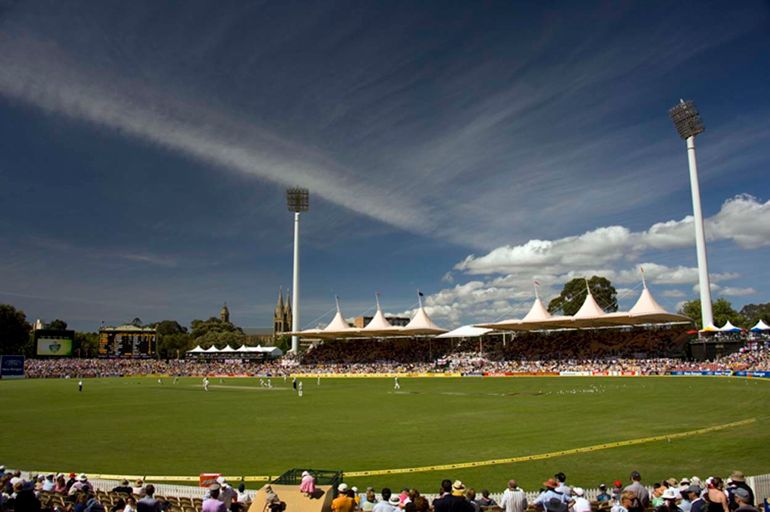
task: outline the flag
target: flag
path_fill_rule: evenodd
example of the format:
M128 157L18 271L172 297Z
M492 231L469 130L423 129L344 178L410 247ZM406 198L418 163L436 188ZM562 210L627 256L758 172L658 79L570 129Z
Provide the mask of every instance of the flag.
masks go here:
M539 286L541 285L539 281L535 280L533 280L533 282L535 286Z
M418 295L421 297L424 297L424 294L422 292L418 291Z

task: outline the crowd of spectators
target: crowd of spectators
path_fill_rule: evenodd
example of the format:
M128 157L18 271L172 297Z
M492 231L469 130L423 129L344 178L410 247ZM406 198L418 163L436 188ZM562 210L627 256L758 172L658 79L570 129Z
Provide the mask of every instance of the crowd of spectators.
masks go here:
M322 341L312 346L300 357L288 355L277 360L245 361L238 359L175 359L165 360L143 359L84 359L70 358L28 359L25 363L26 376L33 378L69 378L157 375L202 377L216 375L269 376L286 376L292 373L410 373L447 372L468 374L481 373L535 373L584 372L651 375L665 374L672 371L711 371L770 370L770 350L766 341L753 341L737 352L709 361L688 361L682 356L689 337L683 329L641 329L623 330L614 329L555 333L523 333L479 339L404 338L337 340Z
M475 489L458 480L443 479L437 494L423 494L415 488L403 488L399 493L383 487L377 494L372 486L362 493L345 483L338 484L331 506L332 512L587 512L597 511L618 512L757 512L755 495L742 472L735 470L725 482L718 476L702 480L697 477L671 478L649 485L643 485L641 475L633 470L627 483L617 479L609 487L603 483L590 492L567 481L567 475L561 472L545 480L539 490L526 492L513 478L495 501L488 489ZM245 487L243 482L235 489L221 477L207 489L201 489L198 498L156 496L154 485L139 481L132 485L127 480L112 488L96 489L85 474L31 475L26 480L19 471L6 473L3 466L0 472L0 512L205 512L242 512L249 508L255 498ZM264 489L265 503L255 503L262 511L281 512L286 510L286 505L268 484ZM306 471L298 491L309 500L318 498L315 485L307 486L314 478Z

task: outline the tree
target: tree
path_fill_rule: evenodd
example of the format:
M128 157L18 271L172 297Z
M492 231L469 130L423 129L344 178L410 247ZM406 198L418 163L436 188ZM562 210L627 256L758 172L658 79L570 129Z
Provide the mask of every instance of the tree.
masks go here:
M184 333L187 333L187 328L181 325L177 321L171 320L166 320L155 323L152 326L156 331L158 335L165 336Z
M740 311L740 315L744 317L746 322L746 327L751 328L761 319L767 323L770 322L770 301L769 303L759 304L746 304Z
M10 355L23 354L29 349L30 339L30 334L32 327L26 320L26 316L23 311L15 309L12 305L4 304L0 304L0 354Z
M142 322L140 318L139 317L135 317L134 319L129 322L129 324L137 327L141 327L142 326Z
M65 321L58 319L57 319L47 324L46 325L46 329L55 330L66 330L68 325Z
M98 354L99 334L94 332L75 332L75 344L79 349L79 355L84 358L91 357L96 357Z
M586 298L586 280L583 278L575 278L566 283L559 296L551 300L548 305L548 311L551 313L560 313L564 315L573 315L579 310ZM617 311L618 307L616 290L608 279L598 276L593 276L587 281L594 299L605 312L612 312Z
M180 333L159 335L158 348L158 352L161 358L165 358L172 359L176 358L178 354L183 357L186 351L193 348L193 341L190 335L185 332Z
M206 348L213 345L222 348L229 343L231 345L243 343L247 338L240 327L235 326L230 322L225 322L216 317L212 317L207 320L193 320L191 323L192 330L190 335L194 344L198 344Z
M728 321L737 326L745 326L745 318L733 308L730 302L723 298L718 298L712 305L713 320L715 326L722 326ZM700 299L695 299L684 303L680 308L678 313L687 316L694 320L700 330L702 329L701 304Z

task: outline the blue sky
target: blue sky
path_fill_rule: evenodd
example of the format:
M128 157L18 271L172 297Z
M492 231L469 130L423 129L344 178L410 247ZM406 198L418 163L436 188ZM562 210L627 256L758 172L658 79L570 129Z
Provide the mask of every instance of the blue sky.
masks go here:
M302 324L322 321L339 294L347 317L371 311L378 290L387 313L409 313L420 288L435 322L445 326L520 316L532 301L532 279L539 280L548 299L571 277L597 273L609 276L621 291L621 307L628 306L639 292L638 266L644 266L654 294L669 309L697 296L689 181L684 147L666 113L681 97L695 99L708 129L696 142L714 292L737 305L770 301L770 278L770 96L770 14L767 2L605 2L569 4L538 2L130 2L0 2L0 300L23 309L31 319L61 318L84 331L132 319L189 321L214 315L225 300L239 326L269 326L278 288L291 285L292 217L285 207L285 187L299 185L311 188L311 210L302 219Z

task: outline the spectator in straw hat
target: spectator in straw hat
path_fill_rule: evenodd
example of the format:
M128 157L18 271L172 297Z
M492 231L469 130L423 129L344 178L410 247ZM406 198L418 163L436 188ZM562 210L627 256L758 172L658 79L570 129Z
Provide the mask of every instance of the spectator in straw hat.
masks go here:
M740 488L745 490L748 494L749 501L744 503L753 507L755 503L755 498L754 493L750 486L746 483L744 474L740 471L733 471L729 479L729 484L727 489L730 497L730 509L734 510L738 508L738 505L735 501L734 496L735 490Z
M447 488L446 481L442 482L442 490L444 494L433 502L435 512L473 512L473 506L469 503L465 497L465 486L461 481L457 480L450 484L447 493Z
M565 512L571 502L571 497L561 493L556 489L561 485L555 478L551 478L542 483L546 489L535 499L534 504L536 508L550 512L560 512L561 506L558 502L564 505L564 512Z

